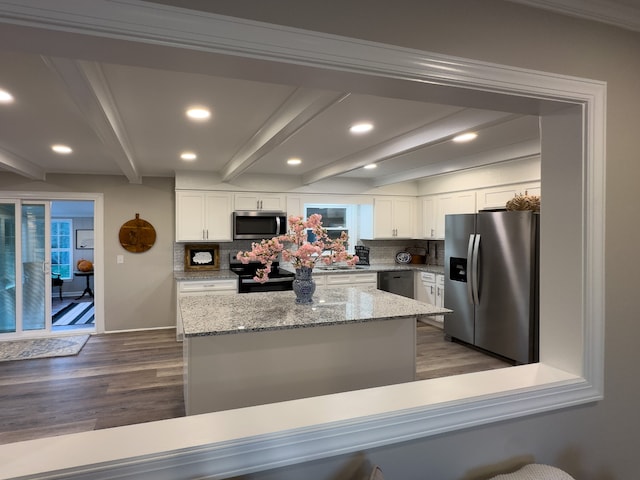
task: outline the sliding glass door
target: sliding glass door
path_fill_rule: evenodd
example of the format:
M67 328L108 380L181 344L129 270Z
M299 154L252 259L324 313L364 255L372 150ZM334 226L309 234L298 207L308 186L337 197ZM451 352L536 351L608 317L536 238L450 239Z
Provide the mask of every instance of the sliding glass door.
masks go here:
M16 333L17 312L16 263L16 203L10 203L4 202L0 204L0 244L1 248L0 257L0 333Z
M50 314L50 224L49 203L40 201L6 201L0 201L0 243L2 250L0 257L0 335L4 338L39 335L50 330L51 325Z
M23 283L22 294L22 331L48 330L49 317L49 302L47 294L50 290L50 228L48 203L24 203L21 208L21 238L22 274Z

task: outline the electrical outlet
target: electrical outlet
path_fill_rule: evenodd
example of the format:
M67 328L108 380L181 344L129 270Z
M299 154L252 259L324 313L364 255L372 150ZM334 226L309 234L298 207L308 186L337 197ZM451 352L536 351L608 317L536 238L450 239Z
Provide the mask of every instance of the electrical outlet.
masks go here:
M124 262L124 256L122 255L117 255L117 264L123 264Z

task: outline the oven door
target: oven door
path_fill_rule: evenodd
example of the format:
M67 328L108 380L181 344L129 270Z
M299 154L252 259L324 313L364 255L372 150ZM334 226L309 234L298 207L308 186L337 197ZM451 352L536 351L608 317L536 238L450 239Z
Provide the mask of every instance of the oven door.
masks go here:
M268 281L264 283L257 282L252 278L242 277L240 278L238 292L243 293L261 292L270 291L286 291L294 289L292 287L294 276L284 276L282 277L270 277Z

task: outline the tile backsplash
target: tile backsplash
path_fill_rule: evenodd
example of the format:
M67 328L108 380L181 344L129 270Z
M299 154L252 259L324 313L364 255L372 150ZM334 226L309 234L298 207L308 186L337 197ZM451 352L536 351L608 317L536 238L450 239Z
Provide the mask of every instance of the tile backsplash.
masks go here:
M444 266L444 240L363 240L358 243L370 247L370 263L394 263L395 259L396 253L411 247L426 249L427 257L426 264ZM251 240L241 240L232 242L219 242L220 266L221 269L228 269L230 256L231 254L235 255L239 250L247 250L251 248ZM174 243L173 258L174 262L174 271L184 271L184 243Z

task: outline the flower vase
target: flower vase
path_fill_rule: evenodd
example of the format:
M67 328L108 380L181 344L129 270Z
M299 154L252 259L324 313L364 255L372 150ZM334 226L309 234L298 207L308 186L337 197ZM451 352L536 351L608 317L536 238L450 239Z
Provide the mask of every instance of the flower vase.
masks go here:
M293 289L296 295L296 304L308 304L314 302L312 297L315 291L316 287L315 281L312 276L313 268L305 267L296 268L293 284Z

